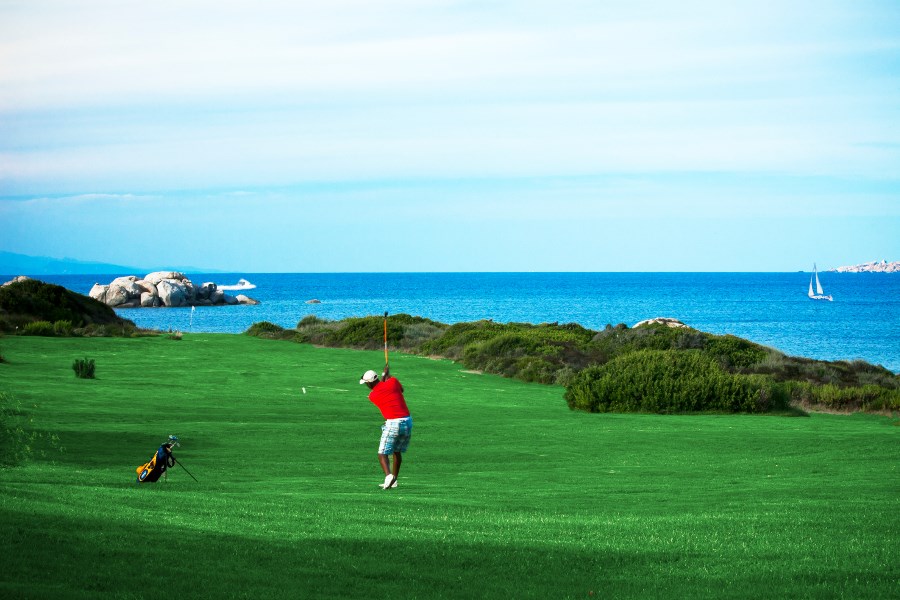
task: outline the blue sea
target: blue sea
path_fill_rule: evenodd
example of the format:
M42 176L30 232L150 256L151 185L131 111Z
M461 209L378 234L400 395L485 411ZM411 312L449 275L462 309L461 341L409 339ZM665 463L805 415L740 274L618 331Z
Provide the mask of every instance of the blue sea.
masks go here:
M258 287L243 293L262 302L255 306L236 306L118 310L119 314L141 327L189 332L242 332L255 322L269 321L290 329L307 314L329 319L390 313L406 313L448 323L489 319L500 322L574 322L595 330L622 322L630 326L642 320L659 316L676 318L695 328L717 334L732 334L795 355L827 360L863 359L900 373L900 275L877 273L819 273L823 285L835 302L808 300L809 273L436 273L338 274L186 274L196 284L211 280L220 285L234 284L242 277ZM117 275L57 275L39 277L86 295L95 282L108 283ZM306 303L316 298L321 304Z

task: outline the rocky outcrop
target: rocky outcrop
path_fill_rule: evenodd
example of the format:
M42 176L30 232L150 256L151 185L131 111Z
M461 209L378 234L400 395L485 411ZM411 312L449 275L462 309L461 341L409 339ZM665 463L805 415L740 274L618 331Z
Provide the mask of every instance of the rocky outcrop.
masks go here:
M881 260L857 265L838 267L829 271L833 272L850 273L871 272L900 273L900 261L889 262L885 260Z
M13 278L13 279L3 283L1 287L7 286L18 282L29 281L31 278L27 276L21 275Z
M634 325L634 329L643 325L659 324L663 324L671 328L685 328L689 326L676 319L659 317L642 321Z
M217 288L217 283L207 282L197 286L182 273L171 271L158 271L141 278L134 276L119 277L106 285L95 283L88 296L115 308L140 308L229 305L244 304L259 304L259 302L242 294L235 297L226 294Z

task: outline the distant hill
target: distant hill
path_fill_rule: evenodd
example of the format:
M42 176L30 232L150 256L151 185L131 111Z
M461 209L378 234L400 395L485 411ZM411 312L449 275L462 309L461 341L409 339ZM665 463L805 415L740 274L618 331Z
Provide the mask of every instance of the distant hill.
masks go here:
M0 276L10 276L26 275L32 277L46 275L73 274L139 275L161 270L169 270L198 273L215 273L219 270L173 265L154 265L138 267L99 262L84 261L68 258L39 257L0 251Z
M48 257L38 257L0 251L0 274L7 275L22 275L35 276L53 274L123 274L135 272L144 272L144 269L128 266L97 262L81 261L69 258L60 259Z

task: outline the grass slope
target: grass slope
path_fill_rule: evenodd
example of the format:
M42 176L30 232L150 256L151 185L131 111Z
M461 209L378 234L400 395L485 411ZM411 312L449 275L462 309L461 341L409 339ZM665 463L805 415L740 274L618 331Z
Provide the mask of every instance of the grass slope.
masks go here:
M768 598L891 597L900 579L900 447L896 423L884 417L819 415L809 417L602 415L569 411L560 388L465 372L451 362L399 355L391 357L392 372L404 383L416 426L397 490L382 492L375 454L381 419L356 381L364 369L380 367L381 351L326 350L241 336L210 334L170 338L4 338L0 388L20 400L38 428L58 434L66 452L0 472L0 537L4 557L0 596L22 598L268 598L438 598L443 597L626 598ZM170 432L182 437L181 459L201 483L197 484L176 466L165 483L137 486L133 474ZM97 360L97 380L76 380L70 364L83 356Z

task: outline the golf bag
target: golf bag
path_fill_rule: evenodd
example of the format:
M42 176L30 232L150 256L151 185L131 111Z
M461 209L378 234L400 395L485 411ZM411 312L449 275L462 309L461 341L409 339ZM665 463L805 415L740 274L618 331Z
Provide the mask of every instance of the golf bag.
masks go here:
M166 443L160 446L148 463L136 468L137 478L137 482L141 483L146 482L156 482L166 472L167 468L175 466L175 458L171 453L171 448L174 443Z

